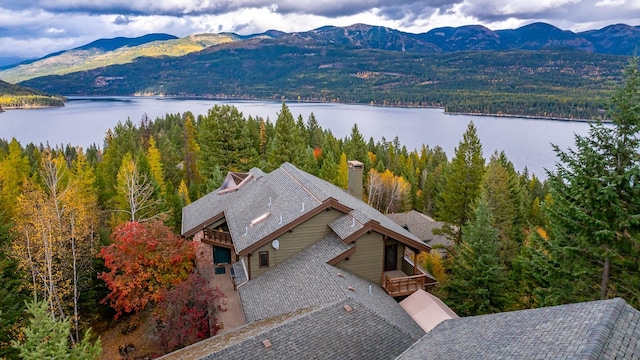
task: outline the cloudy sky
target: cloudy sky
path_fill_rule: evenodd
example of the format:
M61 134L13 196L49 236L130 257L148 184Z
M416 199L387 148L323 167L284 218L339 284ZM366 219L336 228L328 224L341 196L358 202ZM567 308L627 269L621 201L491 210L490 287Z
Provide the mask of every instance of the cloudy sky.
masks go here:
M154 32L169 33L180 37L195 33L228 31L244 34L258 33L270 29L286 31L305 31L325 25L347 26L356 23L386 26L413 33L425 32L435 27L481 24L493 29L515 28L536 21L548 22L560 28L576 31L599 28L616 23L640 25L640 0L286 0L282 1L268 0L1 0L0 5L0 56L38 57L56 51L80 46L97 39L121 36L132 37Z

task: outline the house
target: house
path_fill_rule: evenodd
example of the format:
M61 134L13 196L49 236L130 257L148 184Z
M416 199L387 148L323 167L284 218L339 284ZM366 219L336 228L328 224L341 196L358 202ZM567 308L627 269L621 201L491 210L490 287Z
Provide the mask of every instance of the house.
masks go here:
M608 300L596 301L533 309L445 320L428 333L396 359L400 360L425 359L596 359L640 359L640 312L619 298Z
M453 246L453 242L437 231L443 227L444 222L437 221L430 217L412 209L411 211L403 213L393 213L387 214L388 217L401 226L409 231L431 247L438 250L443 256L447 256L447 249Z
M198 244L198 269L217 266L232 270L238 291L230 291L236 296L243 323L218 335L166 355L164 359L272 359L295 358L333 359L392 359L575 358L599 359L640 358L640 312L618 299L463 318L458 318L440 300L420 290L433 279L414 265L403 252L429 251L430 246L404 228L348 193L286 163L269 174L255 168L247 173L229 173L220 189L187 206L183 211L183 233ZM349 166L351 176L362 176L358 162ZM211 274L215 279L229 279L229 274ZM399 304L393 296L410 295Z
M286 163L268 174L255 168L246 173L229 172L220 188L183 208L182 234L197 243L197 268L231 269L237 290L233 295L237 297L246 324L225 330L222 334L167 355L167 358L275 358L308 357L332 359L394 358L424 335L424 331L398 303L393 297L410 295L436 280L414 264L405 254L431 250L427 244L361 200L363 165L352 160L349 164L350 193ZM229 275L211 273L214 278Z
M415 253L431 250L429 246L408 231L362 201L339 188L299 169L286 162L279 168L267 174L255 168L246 173L229 173L219 189L190 204L183 209L182 234L198 243L197 257L198 267L214 264L232 263L237 287L251 281L315 243L329 236L337 237L340 251L326 263L360 276L384 288L390 296L401 296L408 295L435 280L419 268L405 256L405 250ZM351 162L349 177L362 178L362 167L355 162ZM356 193L362 189L351 189Z

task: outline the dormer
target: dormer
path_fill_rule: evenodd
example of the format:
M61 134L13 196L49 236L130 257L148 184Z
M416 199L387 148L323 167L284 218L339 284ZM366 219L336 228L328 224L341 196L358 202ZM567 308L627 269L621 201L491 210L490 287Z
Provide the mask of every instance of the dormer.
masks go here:
M249 173L228 172L218 192L218 195L222 195L227 193L234 192L240 189L253 178L253 175Z

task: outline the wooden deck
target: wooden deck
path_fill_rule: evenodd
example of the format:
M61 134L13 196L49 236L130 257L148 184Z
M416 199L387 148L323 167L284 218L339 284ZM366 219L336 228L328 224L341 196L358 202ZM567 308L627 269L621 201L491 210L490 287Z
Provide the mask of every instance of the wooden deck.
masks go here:
M233 284L231 277L231 264L219 265L225 268L225 274L215 274L213 265L207 275L210 280L210 286L213 288L218 288L225 294L225 298L221 299L219 303L222 307L228 309L224 312L218 312L216 317L217 319L217 324L222 327L218 330L218 335L226 333L236 328L246 324L246 322L239 295Z
M382 286L385 291L391 296L393 297L409 295L420 289L424 289L426 281L426 275L421 274L410 276L399 270L395 270L391 271L383 272Z
M205 228L204 233L203 239L201 241L204 243L221 247L227 248L234 249L234 246L231 235L229 232L224 231L212 230Z

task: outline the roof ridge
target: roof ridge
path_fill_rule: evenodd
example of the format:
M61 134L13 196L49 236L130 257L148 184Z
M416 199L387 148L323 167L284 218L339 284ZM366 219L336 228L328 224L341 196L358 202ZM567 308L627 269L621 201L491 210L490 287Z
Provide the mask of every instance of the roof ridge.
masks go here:
M601 319L594 328L592 338L586 346L583 355L590 359L600 359L603 354L610 335L613 332L617 322L624 309L626 302L621 298L618 297L610 300L604 300L607 304L602 313Z
M294 181L303 189L313 197L320 204L322 204L322 201L313 193L296 178L290 173L282 166L280 168ZM295 168L292 164L288 164L290 165Z

